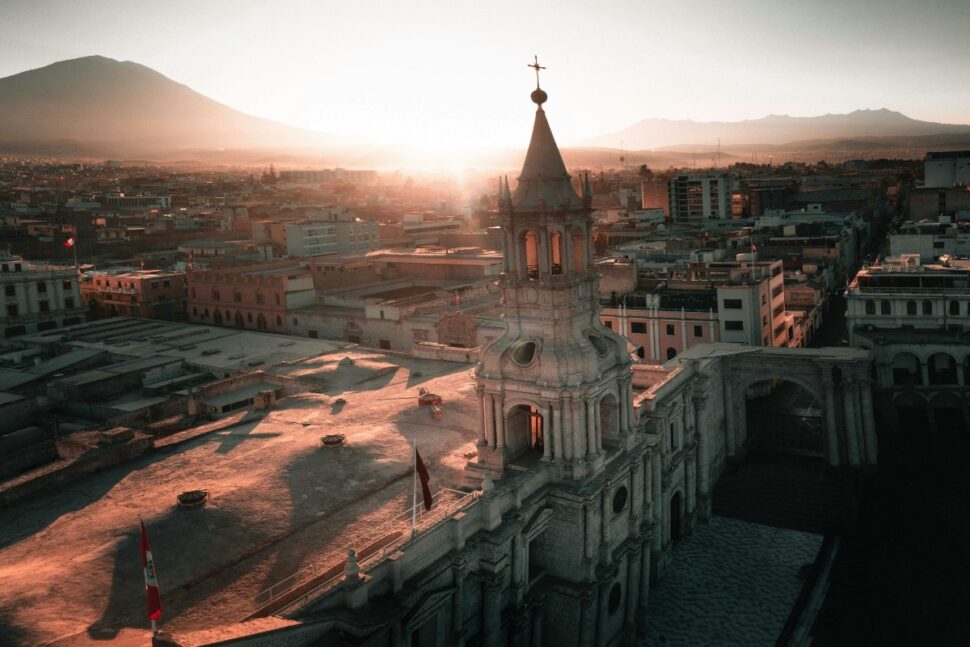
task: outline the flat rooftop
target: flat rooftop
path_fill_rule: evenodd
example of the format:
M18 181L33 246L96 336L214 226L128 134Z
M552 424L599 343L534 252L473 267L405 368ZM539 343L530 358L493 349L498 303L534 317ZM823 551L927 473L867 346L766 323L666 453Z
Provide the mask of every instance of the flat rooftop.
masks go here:
M465 465L476 449L479 408L471 367L463 364L386 356L379 353L341 350L277 367L280 372L312 384L312 391L282 399L260 419L227 419L227 425L178 445L154 451L0 510L0 625L24 644L45 644L64 638L72 645L114 639L145 644L144 587L138 551L138 517L143 517L149 532L165 609L162 626L172 632L199 631L239 621L256 609L255 595L311 564L326 567L345 559L344 546L357 535L408 509L411 495L411 439L415 440L430 473L432 489L460 486ZM177 493L198 487L210 490L210 500L202 509L188 510L175 506ZM441 419L435 419L427 407L417 406L419 386L443 396ZM322 435L346 433L346 447L323 448Z

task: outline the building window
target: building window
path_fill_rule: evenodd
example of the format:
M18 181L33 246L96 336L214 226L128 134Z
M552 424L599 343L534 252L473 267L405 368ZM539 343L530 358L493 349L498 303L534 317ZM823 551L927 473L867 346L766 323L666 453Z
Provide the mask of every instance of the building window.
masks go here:
M703 329L701 325L694 325L693 330L694 337L698 337L699 338L703 336Z
M951 301L949 304L949 311L951 315L960 315L960 306L959 302L955 301Z
M933 315L933 306L932 301L928 300L922 300L922 315Z
M667 324L666 327L666 334L669 335L674 335L674 325L672 324Z
M253 321L253 317L251 312L249 313L247 313L247 322L251 323Z
M761 301L762 305L766 305L767 303L767 299L766 295L762 294L761 297Z
M277 293L278 294L274 294L275 299L275 303L276 305L280 305L281 301L280 295Z
M233 301L238 303L242 301L242 297L241 293L237 290L236 289L233 293Z
M613 322L610 320L605 320L604 323L605 327L611 330L613 329ZM968 312L970 312L970 303L968 303Z
M71 290L72 288L72 281L69 279L65 279L62 284L62 288L65 290Z
M642 322L631 322L631 332L638 334L646 334L646 323Z
M47 284L44 282L42 282L37 284L37 292L40 294L45 294L47 291Z
M220 300L220 294L219 290L215 289L211 289L211 295L213 300L218 301Z
M293 325L298 325L298 319L294 317L292 321L293 323Z
M7 304L7 312L8 316L12 317L16 317L18 314L18 308L17 304Z
M66 309L70 309L74 308L74 301L72 297L68 297L64 299L64 304Z
M909 300L911 301L907 301L907 315L917 315L917 306L915 301Z
M668 347L666 351L666 357L668 360L673 359L677 354L677 350L672 347Z
M281 316L277 315L276 318L276 322L278 326L281 326L282 324L282 320Z
M743 330L743 321L739 320L725 320L725 330L738 331Z
M265 301L264 295L260 292L256 292L256 303L259 304L263 304Z
M16 287L12 285L8 285L6 286L5 287L5 295L8 296L16 296ZM970 304L968 304L968 309L970 309Z
M742 299L725 299L723 303L724 305L724 309L742 309ZM764 303L764 296L763 301Z
M45 300L46 301L39 301L39 311L42 313L47 313L50 311L49 302Z
M762 320L763 324L762 322L763 327L768 325L768 319L767 315L763 315Z
M162 285L164 287L170 287L170 280L163 280Z
M882 315L891 315L891 302L887 300L882 300L880 306Z
M875 302L868 299L865 303L865 311L867 315L874 315L876 311Z
M380 339L379 342L379 348L382 349L390 349L390 341L386 339Z

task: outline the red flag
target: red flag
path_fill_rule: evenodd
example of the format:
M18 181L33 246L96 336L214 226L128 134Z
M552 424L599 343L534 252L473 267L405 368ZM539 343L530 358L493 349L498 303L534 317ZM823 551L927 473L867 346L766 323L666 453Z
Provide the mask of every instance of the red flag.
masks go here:
M68 248L72 247L74 246L76 241L74 237L70 237L65 241L64 246Z
M416 463L415 468L421 484L423 499L425 510L430 510L432 506L432 495L429 486L430 477L426 467L423 462L419 453L415 449Z
M158 584L147 532L143 521L141 521L140 550L144 573L147 597L147 604L148 616L150 620L157 620L161 617L162 609Z

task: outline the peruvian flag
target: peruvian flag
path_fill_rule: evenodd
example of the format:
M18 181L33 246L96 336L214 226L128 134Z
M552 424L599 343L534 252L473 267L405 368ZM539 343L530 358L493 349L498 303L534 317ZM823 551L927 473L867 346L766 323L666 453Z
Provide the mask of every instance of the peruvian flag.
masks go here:
M70 237L65 241L64 245L66 248L70 248L74 246L76 242L74 237Z
M147 604L148 616L150 620L155 621L161 617L162 611L161 601L154 563L144 522L140 520L140 546L141 560L143 565L145 582L147 597Z
M415 459L416 463L415 467L421 486L424 506L426 511L431 509L432 505L432 494L429 485L430 476L417 450L415 448Z

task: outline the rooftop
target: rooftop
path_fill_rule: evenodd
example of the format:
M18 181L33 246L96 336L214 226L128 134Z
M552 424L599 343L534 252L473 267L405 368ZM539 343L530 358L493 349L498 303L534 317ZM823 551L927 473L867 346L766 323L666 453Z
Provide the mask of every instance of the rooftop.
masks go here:
M432 489L460 486L465 464L476 448L478 407L471 370L467 365L340 350L277 366L278 370L307 383L311 391L283 399L263 417L236 417L195 438L85 477L68 488L0 510L0 578L5 583L2 607L6 620L25 629L25 642L42 645L65 636L102 640L114 638L120 629L144 626L143 580L138 557L138 516L143 518L149 531L165 604L166 628L173 631L203 630L239 621L256 609L256 594L312 563L327 567L346 558L344 547L354 537L407 508L411 494L411 439L415 439L431 475ZM174 504L177 493L198 487L210 490L210 501L200 510L181 510ZM417 403L419 385L444 396L440 421ZM320 437L337 432L347 435L346 447L323 448Z

